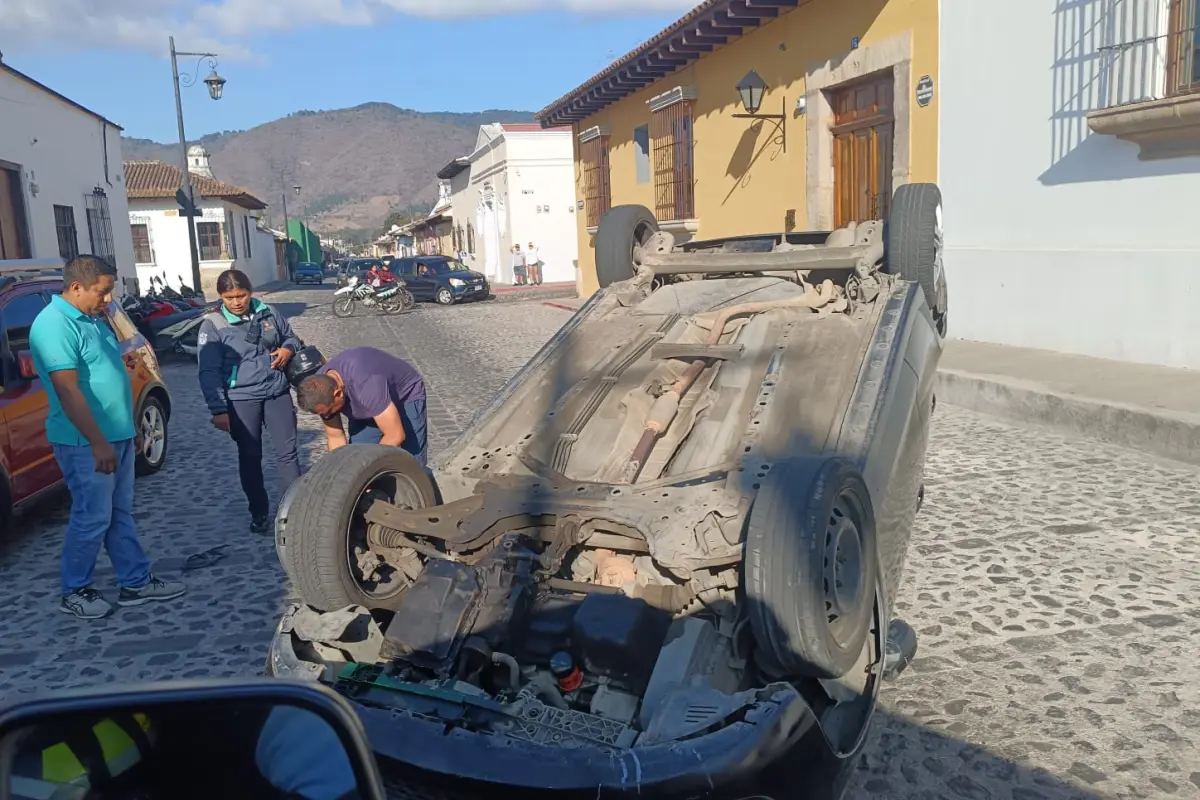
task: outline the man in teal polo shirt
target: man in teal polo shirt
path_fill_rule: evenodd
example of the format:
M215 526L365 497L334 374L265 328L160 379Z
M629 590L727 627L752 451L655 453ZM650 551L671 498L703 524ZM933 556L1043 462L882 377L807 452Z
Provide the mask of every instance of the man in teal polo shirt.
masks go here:
M73 500L62 552L61 611L85 620L107 617L114 608L92 585L93 569L102 544L108 552L121 586L117 604L124 607L177 598L186 592L184 584L157 579L139 542L133 517L135 453L140 449L134 419L132 388L115 335L102 316L111 299L117 271L102 258L86 254L68 261L63 272L63 291L36 318L30 332L30 344L35 367L50 401L45 430Z

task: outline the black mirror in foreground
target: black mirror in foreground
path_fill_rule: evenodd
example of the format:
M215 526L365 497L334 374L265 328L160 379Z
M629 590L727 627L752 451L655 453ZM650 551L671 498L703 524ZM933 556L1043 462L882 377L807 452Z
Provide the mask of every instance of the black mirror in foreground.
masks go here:
M338 695L317 685L279 680L175 682L62 693L20 704L0 712L0 800L187 800L191 798L268 798L317 800L383 800L384 794L377 766L358 717Z

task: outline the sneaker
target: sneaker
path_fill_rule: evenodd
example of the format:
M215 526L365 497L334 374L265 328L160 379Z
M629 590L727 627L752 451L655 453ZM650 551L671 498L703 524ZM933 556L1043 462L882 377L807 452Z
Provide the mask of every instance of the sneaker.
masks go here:
M255 534L266 534L270 532L269 517L257 517L252 520L250 531Z
M91 587L85 587L63 597L59 608L63 612L84 620L93 620L107 618L113 611L113 606L103 597L102 593Z
M173 600L185 594L187 590L183 583L176 581L165 581L152 575L147 584L138 588L121 588L117 603L121 607L139 606L148 602Z

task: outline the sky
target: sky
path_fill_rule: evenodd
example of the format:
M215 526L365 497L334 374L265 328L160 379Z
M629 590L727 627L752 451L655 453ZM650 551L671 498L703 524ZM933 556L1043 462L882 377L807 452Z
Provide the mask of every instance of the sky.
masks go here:
M223 100L212 102L202 83L182 91L188 139L215 132L247 129L299 110L327 110L378 101L423 111L539 110L670 24L700 0L303 0L0 0L0 49L4 62L124 127L125 135L165 142L178 141L167 37L174 34L178 51L217 52L217 72L227 80ZM203 79L209 72L207 61L180 57L180 71Z

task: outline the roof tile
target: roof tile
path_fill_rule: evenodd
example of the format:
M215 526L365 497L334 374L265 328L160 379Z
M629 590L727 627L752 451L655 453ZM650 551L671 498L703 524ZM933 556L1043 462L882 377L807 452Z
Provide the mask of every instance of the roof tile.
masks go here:
M127 194L129 199L153 199L174 198L181 184L179 168L160 161L126 161L124 165ZM261 210L267 208L267 204L252 194L249 190L211 178L190 173L191 184L195 192L200 196L227 200L249 210Z

